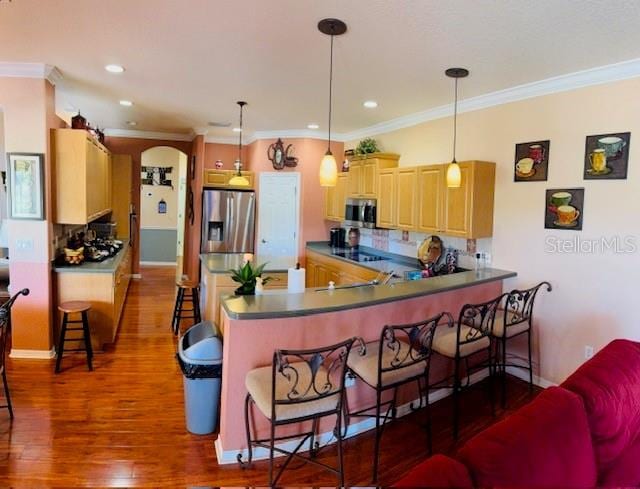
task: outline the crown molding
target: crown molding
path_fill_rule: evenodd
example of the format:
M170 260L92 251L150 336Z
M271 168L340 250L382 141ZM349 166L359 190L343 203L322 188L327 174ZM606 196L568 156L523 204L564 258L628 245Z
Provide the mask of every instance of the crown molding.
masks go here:
M205 136L205 143L226 144L232 145L236 145L238 142L238 138L230 137ZM249 143L253 141L248 141L244 143L247 144L251 144Z
M0 77L32 78L45 79L49 81L53 85L55 85L62 80L63 77L60 71L54 66L40 63L0 62Z
M298 138L328 140L328 134L326 131L322 131L305 129L294 129L291 130L255 131L251 137L254 141L256 140L284 138ZM345 142L345 134L336 133L332 133L332 141Z
M191 142L194 138L193 134L169 133L153 131L149 131L107 128L104 132L106 136L112 137L133 138L144 139L178 141L186 141Z
M541 80L482 95L459 101L458 106L458 113L468 112L541 96L573 90L581 88L633 78L640 76L640 58L580 71ZM453 115L453 103L411 114L342 134L343 141L350 141L410 127L415 125Z

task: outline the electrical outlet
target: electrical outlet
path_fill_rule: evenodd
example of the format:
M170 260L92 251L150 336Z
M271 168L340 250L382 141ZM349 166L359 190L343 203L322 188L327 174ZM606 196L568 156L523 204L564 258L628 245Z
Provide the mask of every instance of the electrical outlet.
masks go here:
M586 345L584 349L584 356L587 360L593 357L594 355L594 347L589 345Z

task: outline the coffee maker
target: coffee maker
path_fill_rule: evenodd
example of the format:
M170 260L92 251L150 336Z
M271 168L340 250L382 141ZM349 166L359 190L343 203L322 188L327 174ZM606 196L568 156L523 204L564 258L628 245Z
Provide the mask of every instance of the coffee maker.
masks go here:
M335 227L330 229L330 236L329 245L333 248L344 248L346 239L346 229L339 227Z

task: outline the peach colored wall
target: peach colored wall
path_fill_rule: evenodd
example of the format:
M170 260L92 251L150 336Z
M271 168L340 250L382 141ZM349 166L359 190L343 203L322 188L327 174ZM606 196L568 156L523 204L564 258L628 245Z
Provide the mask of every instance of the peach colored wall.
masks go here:
M192 146L191 142L160 140L143 139L137 138L113 137L106 136L105 141L105 145L113 154L127 154L132 156L132 202L140 214L140 182L142 153L151 148L161 146L167 146L175 148L187 154L190 158ZM133 273L139 273L139 260L140 252L138 239L136 241L132 251L133 255ZM141 221L138 218L138 223L137 236L140 236L139 226Z
M54 102L54 89L48 81L41 79L0 78L0 110L4 112L5 152L27 152L44 154L44 180L45 220L39 221L12 220L8 221L11 292L27 287L32 291L30 295L19 299L12 312L13 326L12 349L49 351L52 346L52 287L50 267L51 251L50 243L51 229L51 160L49 156L49 129L60 125L53 110ZM23 245L18 247L18 239Z
M304 257L304 249L307 241L328 240L329 228L334 224L324 220L325 189L319 186L318 175L320 162L326 151L327 147L327 140L305 139L288 139L284 141L285 147L289 144L294 144L294 154L298 159L298 165L294 168L285 167L281 172L299 172L301 176L301 198L299 256L301 263ZM276 172L267 156L268 147L277 140L258 140L247 146L247 169L256 173L256 183L257 199L259 199L259 173L264 172ZM344 150L344 145L334 141L331 146L332 152L340 163Z
M354 336L361 336L366 342L378 339L384 325L415 322L445 311L457 312L463 304L486 301L498 295L502 288L502 283L498 281L462 289L363 308L299 317L258 320L231 320L224 314L223 378L222 383L220 429L220 443L225 451L247 448L242 414L246 392L244 380L248 370L271 364L274 349L302 349L334 344ZM373 404L375 398L373 390L357 382L357 386L348 390L349 409L354 410ZM431 376L433 382L441 380L451 372L451 362L435 355ZM255 424L260 436L267 434L267 421L258 411ZM320 432L329 431L336 419L326 419L320 428ZM415 387L411 386L401 402L407 402L415 397ZM279 430L279 434L287 433L286 429ZM287 432L294 433L295 425ZM245 298L234 298L241 301Z
M204 164L204 169L211 169L215 168L215 161L219 159L223 161L223 169L230 170L234 169L234 163L238 155L238 146L233 144L209 143L205 143ZM247 147L243 145L242 156L243 165L247 158Z
M191 154L195 156L195 172L192 176L190 165L188 165L188 179L187 202L189 199L189 188L193 193L193 224L191 224L187 212L185 223L184 257L183 274L187 275L191 280L199 280L200 267L199 262L200 244L202 213L202 197L205 150L204 136L199 135L192 141Z
M493 265L517 271L520 276L506 283L506 288L530 286L542 280L552 281L554 292L539 295L536 312L538 320L535 345L538 375L550 381L559 383L584 361L584 345L591 345L598 349L614 338L640 339L635 307L640 271L640 200L638 196L640 179L640 78L539 97L462 114L458 121L458 160L479 159L497 162L493 245ZM375 136L383 150L402 154L400 166L450 161L451 157L452 118L446 118ZM628 180L607 181L583 180L585 137L589 135L631 131ZM582 231L544 229L545 188L585 187L584 225ZM515 143L551 139L548 182L513 183ZM551 253L546 240L559 238L566 239L596 240L617 237L635 240L636 250L632 253ZM358 141L350 141L345 146L354 147Z

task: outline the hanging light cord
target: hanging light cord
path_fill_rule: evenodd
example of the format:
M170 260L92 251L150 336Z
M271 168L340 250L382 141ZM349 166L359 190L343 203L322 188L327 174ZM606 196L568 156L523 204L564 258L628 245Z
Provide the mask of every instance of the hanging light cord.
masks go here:
M456 163L456 148L457 126L457 111L458 89L458 78L455 78L455 91L454 114L454 120L453 155L453 163Z
M331 130L332 108L332 75L333 71L332 69L333 47L334 36L332 33L331 37L330 50L330 69L329 92L329 109L328 132L328 145L327 154L331 154L330 146L331 140Z
M242 164L241 160L242 142L243 117L243 106L244 105L240 104L240 119L239 146L238 145L239 150L238 161L239 163L237 171L237 175L241 177L241 170Z

